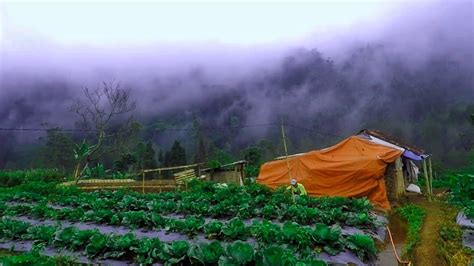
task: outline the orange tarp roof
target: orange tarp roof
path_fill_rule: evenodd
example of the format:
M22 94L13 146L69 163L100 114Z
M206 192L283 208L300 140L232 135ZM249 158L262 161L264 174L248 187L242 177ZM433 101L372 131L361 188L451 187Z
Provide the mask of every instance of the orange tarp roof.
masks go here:
M374 143L356 136L352 136L331 147L321 150L312 151L299 156L288 158L290 166L290 176L304 185L309 195L314 196L366 197L376 206L389 210L391 205L388 200L383 176L387 165L393 162L401 155L402 151L389 147ZM289 185L288 165L285 158L263 164L256 182L273 188Z

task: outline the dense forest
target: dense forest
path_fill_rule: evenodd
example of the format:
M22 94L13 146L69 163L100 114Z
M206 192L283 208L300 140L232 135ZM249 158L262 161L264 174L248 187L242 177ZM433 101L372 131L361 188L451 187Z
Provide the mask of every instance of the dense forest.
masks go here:
M167 78L150 78L147 86L120 79L122 86L130 89L130 102L137 104L134 108L108 125L106 131L113 132L126 122L129 130L125 135L112 138L102 146L109 148L96 160L109 168L124 170L198 162L217 164L239 159L248 159L256 168L262 162L283 154L280 126L281 120L285 125L290 154L329 146L365 128L380 130L420 147L433 154L437 165L448 167L461 167L474 163L474 127L470 118L474 112L473 61L454 58L446 53L434 53L421 62L413 62L390 52L385 45L369 45L350 50L348 57L335 61L314 49L300 49L291 51L273 65L227 81L212 78L204 69L197 67L186 73ZM84 139L94 143L94 132L80 131L61 131L60 129L81 129L80 118L70 107L75 100L84 98L81 88L64 78L36 78L27 82L15 81L18 77L3 76L0 114L3 128L40 128L48 131L22 131L4 130L0 132L0 168L56 167L70 170L74 167L73 148ZM17 91L25 86L29 87L29 98Z

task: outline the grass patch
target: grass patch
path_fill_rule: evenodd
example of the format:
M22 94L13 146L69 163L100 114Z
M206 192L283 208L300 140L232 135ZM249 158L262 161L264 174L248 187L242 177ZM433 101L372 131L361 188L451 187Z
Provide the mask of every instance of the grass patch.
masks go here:
M420 244L421 239L420 234L423 224L423 220L425 216L426 212L422 207L413 204L409 204L397 209L397 212L401 217L407 221L408 225L408 230L406 242L403 249L402 257L407 258L413 258L415 248Z
M470 265L470 262L474 253L473 251L469 249L462 246L462 230L456 222L456 217L459 210L456 208L447 204L442 210L444 219L440 222L439 231L439 239L437 244L438 252L448 265Z

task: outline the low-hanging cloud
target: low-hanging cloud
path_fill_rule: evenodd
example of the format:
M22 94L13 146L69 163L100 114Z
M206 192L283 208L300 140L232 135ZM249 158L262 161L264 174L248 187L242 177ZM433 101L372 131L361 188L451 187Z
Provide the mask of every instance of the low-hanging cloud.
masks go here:
M394 9L390 19L379 18L380 24L354 24L348 29L328 34L314 34L297 42L260 44L251 46L204 42L111 47L64 46L39 38L28 38L15 35L16 29L9 29L10 42L1 52L0 88L0 125L7 127L37 127L44 123L71 128L77 118L66 109L76 98L81 96L83 87L95 87L102 81L119 80L123 87L131 88L138 105L136 116L144 123L160 118L183 116L189 120L196 114L209 126L227 125L231 117L237 117L240 124L272 123L281 119L310 128L317 128L342 135L350 134L364 126L381 125L388 119L402 119L405 115L414 120L428 108L444 107L474 100L473 72L474 68L473 51L473 10L471 1L419 2ZM236 143L245 144L265 136L275 129L250 129L232 139ZM413 128L406 128L406 135L414 137ZM424 102L418 97L432 97Z

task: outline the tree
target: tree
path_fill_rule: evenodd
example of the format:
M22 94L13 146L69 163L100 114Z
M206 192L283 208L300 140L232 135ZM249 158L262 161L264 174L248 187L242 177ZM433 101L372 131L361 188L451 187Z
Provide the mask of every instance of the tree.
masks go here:
M184 148L183 148L178 140L176 140L173 144L171 149L169 150L171 151L166 152L164 158L164 166L166 167L171 166L175 166L186 165L186 153Z
M209 154L208 156L209 151L208 150L208 146L205 141L203 137L200 137L198 141L198 143L195 158L195 163L203 163L207 161Z
M213 146L212 151L212 152L209 158L208 165L208 166L212 168L216 168L226 164L232 163L234 160L233 156L229 153L224 150L214 147Z
M101 86L96 87L95 89L84 88L84 100L78 100L75 104L71 106L71 111L75 112L80 118L79 126L86 131L94 132L92 138L94 143L88 155L87 160L83 169L87 168L89 161L98 160L102 155L112 152L120 148L120 144L118 140L122 139L133 131L133 117L130 113L135 109L136 104L130 100L130 91L121 88L119 83L111 82L107 83L103 82ZM74 175L78 182L83 171L79 174Z
M129 172L138 162L137 158L134 154L130 153L124 153L120 154L120 158L113 161L114 169L115 171L124 172Z
M203 163L207 161L209 154L209 148L208 141L203 128L201 125L201 120L195 115L193 115L193 131L192 135L194 140L195 146L195 151L194 162L197 163Z
M74 165L74 158L71 154L71 152L74 148L74 143L71 137L67 134L61 132L61 128L52 128L47 131L46 140L44 146L40 150L38 156L39 156L38 161L40 161L43 167L52 168L59 168L64 171L73 169Z
M205 129L202 125L202 120L195 114L193 114L193 127L192 136L194 140L194 163L202 163L206 162L209 156L209 140L206 134Z
M262 163L262 157L263 151L260 147L252 146L245 149L241 152L242 156L247 162L247 164L245 168L246 175L250 177L254 177L258 176L259 170Z
M157 165L155 157L155 152L153 146L151 142L139 142L133 149L133 151L129 152L121 153L120 158L114 161L114 170L121 172L133 172L135 173L145 169L153 169L157 168ZM152 172L146 175L148 176L152 176Z
M158 157L158 161L161 167L162 166L164 165L164 157L163 150L160 150L159 153Z
M153 148L153 146L151 142L147 142L147 143L140 142L138 145L137 150L137 156L141 169L153 169L157 167L157 165L155 157L155 152Z

